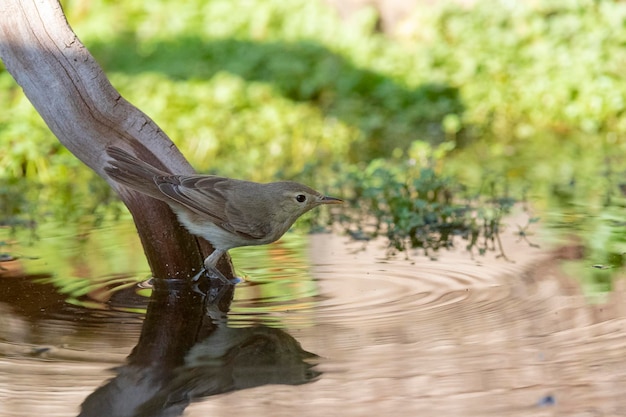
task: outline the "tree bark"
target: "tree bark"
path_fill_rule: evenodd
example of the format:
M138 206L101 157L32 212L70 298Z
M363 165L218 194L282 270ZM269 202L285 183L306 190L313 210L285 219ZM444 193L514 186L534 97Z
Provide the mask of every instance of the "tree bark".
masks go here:
M107 146L114 145L125 149L158 168L174 173L189 174L195 172L165 133L145 114L125 100L112 86L100 67L69 26L59 3L55 0L0 0L0 56L7 70L22 88L28 98L60 142L82 161L110 183L120 195L132 214L154 277L185 278L193 276L200 270L204 256L213 250L207 242L193 237L179 224L175 216L166 204L121 186L108 177L104 171L107 159L105 151ZM219 266L225 276L232 276L232 265L227 257Z

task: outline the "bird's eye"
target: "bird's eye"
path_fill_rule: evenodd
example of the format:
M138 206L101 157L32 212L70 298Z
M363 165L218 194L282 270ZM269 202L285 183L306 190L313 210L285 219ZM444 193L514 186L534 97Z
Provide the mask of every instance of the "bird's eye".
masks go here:
M306 201L306 196L303 194L298 194L296 197L296 201L302 203Z

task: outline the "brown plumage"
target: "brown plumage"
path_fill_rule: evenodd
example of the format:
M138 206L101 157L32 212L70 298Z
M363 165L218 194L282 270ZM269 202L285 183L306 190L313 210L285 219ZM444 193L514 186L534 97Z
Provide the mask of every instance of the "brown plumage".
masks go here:
M214 269L219 258L228 250L235 247L267 244L279 239L301 215L315 207L324 204L341 204L342 200L325 196L311 188L295 182L286 181L267 183L258 183L209 175L173 175L160 170L116 147L108 147L107 154L112 158L105 170L109 176L119 183L169 204L181 223L193 234L200 236L209 241L216 249L204 262L206 269Z

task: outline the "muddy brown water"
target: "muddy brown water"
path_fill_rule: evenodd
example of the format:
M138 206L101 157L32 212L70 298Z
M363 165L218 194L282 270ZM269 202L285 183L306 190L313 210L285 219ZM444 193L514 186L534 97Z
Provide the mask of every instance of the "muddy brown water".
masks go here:
M502 236L510 263L491 254L473 257L461 250L440 253L437 262L419 254L386 259L382 242L357 243L336 235L313 235L308 242L308 261L297 260L288 245L277 244L265 272L250 270L258 278L238 285L229 314L211 342L191 349L186 363L208 357L215 359L226 340L243 339L262 331L267 340L287 335L264 366L286 366L259 376L256 368L246 368L249 344L238 348L242 354L227 362L229 383L237 389L211 395L206 374L196 378L191 402L165 415L204 416L375 416L626 416L626 281L619 279L606 304L592 305L584 298L576 281L560 272L560 261L579 256L575 246L552 249L530 247L512 236ZM4 262L0 308L0 417L77 416L85 399L116 376L139 340L144 316L129 309L106 310L73 305L41 276L26 280L20 273L20 260ZM300 344L302 350L316 355L310 368L291 363L276 365ZM116 415L132 415L133 398L116 397ZM145 299L127 291L118 305L145 305ZM145 382L138 375L127 375L127 389L130 394ZM97 287L91 290L94 300L101 296ZM224 369L224 361L210 369ZM189 367L183 373L197 372L197 368Z

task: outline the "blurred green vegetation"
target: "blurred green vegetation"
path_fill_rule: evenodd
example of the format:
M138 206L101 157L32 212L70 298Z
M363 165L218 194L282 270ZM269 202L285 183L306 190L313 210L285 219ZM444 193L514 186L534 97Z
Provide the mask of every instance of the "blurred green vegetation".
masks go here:
M596 246L607 221L577 223L569 213L585 211L592 220L614 211L619 219L626 203L619 189L626 171L626 85L620 71L626 63L626 2L579 0L520 2L480 2L470 8L442 3L408 16L402 38L391 38L376 32L377 15L368 9L346 22L341 22L334 11L315 0L248 0L244 3L225 0L177 2L70 0L63 2L69 22L121 93L158 123L199 171L261 181L277 178L295 179L342 195L383 223L399 226L413 244L415 228L434 215L441 224L460 220L450 216L472 212L488 222L513 199L531 198L535 207L556 224L577 231L586 229L586 238ZM119 208L105 183L79 163L57 142L4 69L0 73L0 100L7 104L0 116L0 223L27 223L47 213L68 220L87 215L99 220L110 207ZM626 251L626 232L617 225L602 235L607 259L615 259ZM446 206L442 196L450 194L458 199L499 198L503 205L482 210L476 202ZM415 157L416 148L432 152L427 163ZM435 199L410 200L420 193ZM499 190L497 196L485 192L486 186ZM390 237L394 247L404 244ZM376 200L387 191L384 202Z
M116 294L123 290L149 297L151 290L146 288L137 289L137 283L151 278L150 269L144 256L139 256L143 249L129 214L123 214L120 221L106 220L96 228L87 216L82 222L46 221L35 229L16 228L12 235L8 229L0 228L0 278L11 279L2 276L5 271L3 261L16 258L27 273L23 278L32 278L41 284L53 284L69 304L94 310L112 310L145 313L146 298ZM229 252L237 268L238 276L245 276L247 283L237 290L231 312L239 326L257 322L263 317L267 325L284 327L279 317L272 313L282 310L296 311L311 308L317 295L316 283L311 275L307 259L307 234L289 232L277 244L271 245L236 248ZM11 257L1 257L3 251L10 251Z
M499 190L491 183L491 189L474 196L458 180L440 173L438 167L453 148L452 143L446 142L435 148L424 142L415 141L408 153L407 162L393 161L381 158L373 161L363 170L354 167L342 177L343 194L354 209L339 218L350 235L358 240L367 240L382 234L386 236L393 251L403 251L413 248L423 249L425 253L435 257L434 253L441 248L450 248L458 244L458 236L466 242L465 249L483 254L489 250L498 251L498 255L507 258L500 243L499 235L502 217L510 212L516 200L507 196L504 190Z

